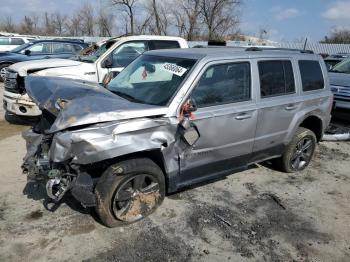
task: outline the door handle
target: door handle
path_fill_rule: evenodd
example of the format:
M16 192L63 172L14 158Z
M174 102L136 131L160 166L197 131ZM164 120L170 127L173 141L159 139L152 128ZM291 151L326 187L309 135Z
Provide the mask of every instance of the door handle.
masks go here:
M240 114L236 116L235 117L236 120L241 120L248 119L252 117L252 115L244 113Z
M297 106L293 104L291 104L287 106L286 105L285 110L289 111L293 110L297 108Z

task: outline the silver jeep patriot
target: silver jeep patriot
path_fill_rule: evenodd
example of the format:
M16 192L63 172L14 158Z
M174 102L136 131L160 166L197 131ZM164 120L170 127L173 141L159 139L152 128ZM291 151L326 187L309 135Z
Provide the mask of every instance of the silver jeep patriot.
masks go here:
M162 50L147 52L135 60L105 87L87 82L44 77L28 76L25 81L28 94L43 112L40 121L23 135L27 142L27 151L22 168L28 177L28 182L46 185L45 194L57 204L68 191L84 206L95 207L103 224L112 227L137 221L153 212L162 202L166 194L196 183L228 175L248 167L252 164L270 159L284 172L300 172L309 165L317 144L329 122L333 99L329 84L326 67L320 56L306 52L293 50L234 49L226 48L197 48L185 50Z

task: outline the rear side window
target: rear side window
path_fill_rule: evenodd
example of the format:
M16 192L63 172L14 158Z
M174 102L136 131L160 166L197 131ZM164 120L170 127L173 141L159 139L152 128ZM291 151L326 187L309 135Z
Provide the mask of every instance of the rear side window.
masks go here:
M9 45L9 38L0 38L0 45Z
M293 71L291 62L288 60L278 61L280 60L275 60L271 61L262 61L258 62L259 74L260 78L261 98L290 94L295 92L295 85Z
M198 84L195 88L192 94L193 99L195 100L198 107L204 107L250 100L251 94L250 96L251 85L250 64L247 62L238 62L235 63L215 65L208 68L201 78Z
M75 50L73 45L68 43L53 43L52 47L53 49L53 53L58 53L56 54L65 53L75 53Z
M20 45L24 44L24 40L20 38L12 38L11 41L11 45Z
M302 81L303 91L310 91L314 90L323 89L324 87L324 81L322 72L319 61L305 60L299 60L299 65L301 76Z
M149 46L150 50L165 49L181 48L178 42L176 41L149 41Z

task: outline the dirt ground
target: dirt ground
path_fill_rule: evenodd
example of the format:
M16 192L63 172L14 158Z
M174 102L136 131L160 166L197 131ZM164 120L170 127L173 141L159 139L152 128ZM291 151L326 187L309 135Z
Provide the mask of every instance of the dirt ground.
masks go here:
M345 261L350 261L350 143L340 142L323 142L319 145L316 156L310 167L302 173L292 175L275 171L266 165L256 165L246 171L229 176L224 179L181 192L167 197L162 205L154 214L142 221L126 227L110 229L103 226L97 222L92 210L85 210L70 198L54 212L50 212L45 209L39 192L32 193L30 198L22 193L26 184L26 177L21 173L20 164L25 152L25 146L19 132L26 127L7 124L1 117L0 125L0 261Z

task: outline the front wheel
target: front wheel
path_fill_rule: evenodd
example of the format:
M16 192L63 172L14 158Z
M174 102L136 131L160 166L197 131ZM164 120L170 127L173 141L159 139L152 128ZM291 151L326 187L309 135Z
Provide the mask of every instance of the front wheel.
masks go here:
M103 224L109 227L114 227L135 222L145 217L154 212L164 199L165 193L165 181L163 172L152 160L144 158L139 158L120 162L111 166L104 172L96 186L95 191L97 202L96 211Z
M6 74L6 68L12 64L1 64L0 67L0 82L4 82Z
M284 155L279 159L279 164L282 170L289 173L293 173L301 171L305 169L309 164L313 156L316 147L317 141L315 134L311 130L301 127L300 126L297 130L295 135L293 139L289 144L286 149Z

